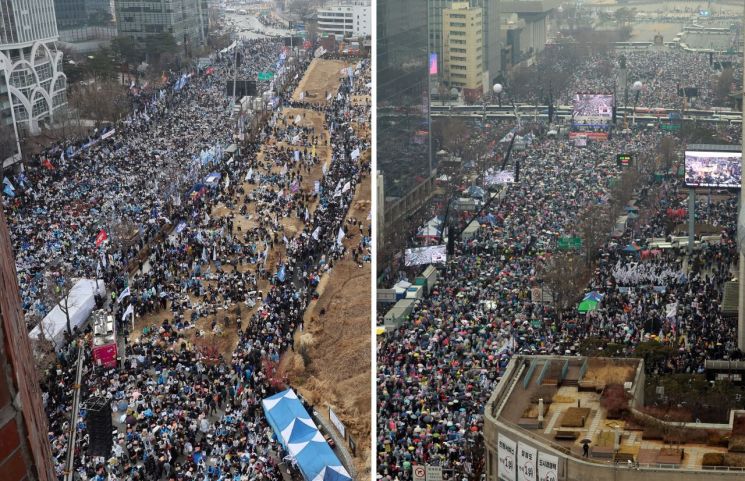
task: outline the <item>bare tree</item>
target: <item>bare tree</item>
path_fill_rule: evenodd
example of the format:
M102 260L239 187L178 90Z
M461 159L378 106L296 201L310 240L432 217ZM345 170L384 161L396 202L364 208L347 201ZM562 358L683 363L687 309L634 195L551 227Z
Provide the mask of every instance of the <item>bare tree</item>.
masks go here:
M55 259L49 267L44 277L43 296L45 303L50 306L59 306L66 319L66 326L68 335L72 336L72 329L70 315L71 311L77 306L76 300L70 297L71 290L74 285L71 272L59 259Z
M576 303L579 299L583 290L589 281L591 271L577 253L558 253L553 256L543 267L540 277L553 296L554 304L558 309L565 309Z
M96 127L100 127L103 122L114 122L118 120L129 112L129 104L125 88L116 81L108 80L102 80L89 85L80 86L70 91L69 96L69 104L77 113L80 118L94 122Z

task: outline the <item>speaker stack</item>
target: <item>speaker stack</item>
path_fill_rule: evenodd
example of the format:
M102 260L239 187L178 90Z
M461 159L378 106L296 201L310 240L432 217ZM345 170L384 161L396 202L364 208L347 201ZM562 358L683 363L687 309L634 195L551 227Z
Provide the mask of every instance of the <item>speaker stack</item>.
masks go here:
M100 456L108 458L111 452L113 443L112 430L112 415L111 404L108 399L101 397L93 397L86 400L87 417L86 422L89 435L89 445L88 454L91 456Z

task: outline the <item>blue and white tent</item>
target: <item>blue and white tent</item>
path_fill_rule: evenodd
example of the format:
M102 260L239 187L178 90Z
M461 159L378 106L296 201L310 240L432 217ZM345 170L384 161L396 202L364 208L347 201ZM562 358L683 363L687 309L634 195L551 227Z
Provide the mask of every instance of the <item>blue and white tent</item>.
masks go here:
M306 481L348 481L352 479L324 438L293 390L289 389L262 400L262 406L268 421L277 437L282 445L296 462L303 476Z

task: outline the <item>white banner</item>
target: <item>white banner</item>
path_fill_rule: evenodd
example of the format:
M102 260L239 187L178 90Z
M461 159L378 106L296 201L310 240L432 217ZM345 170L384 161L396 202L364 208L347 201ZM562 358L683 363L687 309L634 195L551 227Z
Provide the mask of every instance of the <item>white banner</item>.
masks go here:
M518 481L537 481L537 472L536 468L537 458L537 450L534 448L523 443L518 443L518 456L517 461Z
M538 452L538 477L539 481L558 481L558 457L541 452Z
M346 438L346 432L345 427L343 424L334 412L330 406L329 408L329 418L332 423L336 428L342 436L344 438Z
M499 433L498 440L498 470L497 472L499 479L506 481L516 481L516 455L517 449L516 442Z

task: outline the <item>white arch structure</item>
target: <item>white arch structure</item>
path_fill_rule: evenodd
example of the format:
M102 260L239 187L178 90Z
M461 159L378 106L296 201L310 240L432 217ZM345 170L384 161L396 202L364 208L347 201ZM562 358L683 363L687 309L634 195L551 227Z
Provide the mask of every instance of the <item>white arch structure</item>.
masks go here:
M66 89L67 77L57 66L61 64L62 52L57 50L51 50L45 42L36 41L32 46L29 58L23 58L13 61L5 51L0 51L0 64L8 89L14 123L25 122L27 128L31 130L35 129L40 118L48 116L53 119L55 107L53 103L55 97ZM29 69L34 78L33 84L29 86L20 86L14 85L11 79L13 72ZM14 99L22 105L27 113L26 119L16 119L14 108L15 104ZM40 97L45 101L46 108L35 116L33 112L33 107ZM40 68L49 65L52 75L40 79ZM48 87L44 87L44 82L48 82Z

